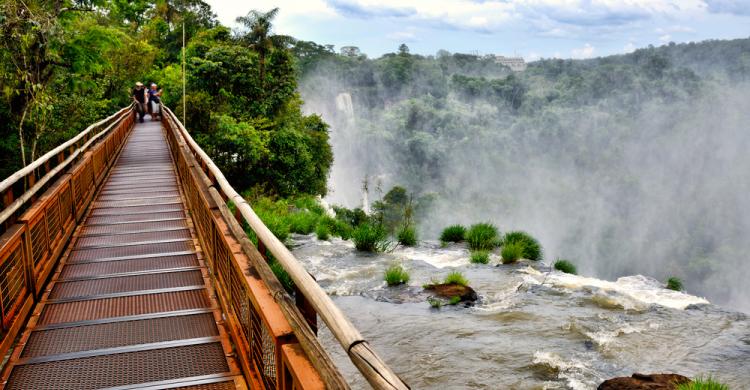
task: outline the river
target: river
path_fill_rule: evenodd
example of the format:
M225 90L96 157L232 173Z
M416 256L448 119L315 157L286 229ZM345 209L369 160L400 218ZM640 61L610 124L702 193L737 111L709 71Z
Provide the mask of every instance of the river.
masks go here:
M542 263L523 262L513 265L500 265L497 256L487 265L470 264L468 251L461 243L442 247L436 242L423 242L416 248L397 248L390 253L370 254L356 251L352 243L335 238L330 241L320 241L312 236L295 235L292 240L293 252L386 362L415 389L594 389L605 379L635 373L675 372L688 376L712 374L735 390L750 388L750 321L745 314L718 307L699 297L664 289L658 281L637 274L610 281L552 272ZM454 270L464 273L481 298L474 306L444 306L439 309L431 308L421 286ZM354 388L369 388L328 331L323 326L320 335L322 341ZM396 262L408 269L412 280L405 286L387 287L383 279L384 268Z

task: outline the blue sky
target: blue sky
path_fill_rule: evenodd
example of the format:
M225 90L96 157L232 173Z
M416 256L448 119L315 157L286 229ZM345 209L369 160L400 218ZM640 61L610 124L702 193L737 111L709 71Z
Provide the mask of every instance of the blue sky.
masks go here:
M682 42L750 37L750 0L283 0L277 1L207 0L223 24L235 27L234 19L252 9L267 10L277 6L281 9L273 32L323 44L334 44L336 49L349 45L357 46L370 57L378 57L384 53L396 51L399 44L406 42L412 53L435 54L439 49L467 53L517 55L532 60L542 57L586 58L626 52L651 44L656 46L670 42Z

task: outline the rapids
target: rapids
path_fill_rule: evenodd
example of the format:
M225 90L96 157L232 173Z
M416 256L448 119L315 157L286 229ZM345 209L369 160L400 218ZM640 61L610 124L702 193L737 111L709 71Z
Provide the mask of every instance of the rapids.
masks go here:
M312 236L295 235L292 240L293 252L382 357L415 389L593 389L605 379L635 373L675 372L687 376L712 374L735 389L750 389L750 321L745 314L722 309L699 297L664 289L658 281L640 275L623 277L613 282L589 277L562 274L541 263L522 262L515 265L500 265L496 256L489 265L469 264L469 253L463 245L453 245L443 248L436 242L423 242L416 248L398 248L391 253L369 254L356 251L352 243L335 238L331 242L319 241ZM440 309L431 308L421 286L456 269L464 273L481 298L474 306L444 306ZM324 326L320 333L321 339L347 378L353 378L352 388L369 388ZM408 286L386 287L383 278L384 268L395 262L401 262L412 276Z

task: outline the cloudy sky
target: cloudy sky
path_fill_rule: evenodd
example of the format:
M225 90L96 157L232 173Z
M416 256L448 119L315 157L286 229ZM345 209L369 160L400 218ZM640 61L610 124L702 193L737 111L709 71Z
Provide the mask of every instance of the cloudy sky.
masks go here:
M433 54L440 49L456 52L474 52L524 56L528 61L541 57L586 58L626 52L651 44L656 46L666 43L750 37L750 0L278 0L207 0L224 25L235 26L234 17L245 14L251 9L266 10L279 6L280 12L275 24L275 32L323 44L334 44L337 51L341 46L354 45L373 58L395 50L400 43L407 43L412 53Z

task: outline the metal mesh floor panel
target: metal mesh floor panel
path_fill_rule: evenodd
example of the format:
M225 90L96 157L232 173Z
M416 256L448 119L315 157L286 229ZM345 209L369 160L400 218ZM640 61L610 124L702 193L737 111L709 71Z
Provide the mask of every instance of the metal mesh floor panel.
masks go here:
M60 278L63 279L85 277L123 273L176 268L183 267L198 266L197 257L193 254L184 255L157 257L92 263L78 264L67 264L63 269Z
M107 195L103 194L96 199L99 201L104 201L123 200L134 199L151 198L166 197L179 196L179 192L176 190L153 189L151 190L137 194L111 194Z
M177 196L170 197L148 198L135 199L117 200L104 200L100 199L95 202L93 208L106 208L119 207L136 206L149 205L163 203L175 202L179 202L182 200Z
M204 285L204 282L200 270L189 271L177 272L120 277L96 279L67 282L57 282L54 287L50 295L51 299L93 296L93 295L128 292L169 288Z
M76 248L81 248L103 246L155 241L164 240L187 239L192 238L188 229L181 230L163 231L123 234L119 235L101 236L83 237L79 238L76 244Z
M174 388L174 390L235 390L236 388L234 381L230 380L229 381L191 386Z
M44 363L16 366L11 375L6 389L47 390L72 389L94 389L204 375L228 372L228 368L220 342L196 345L126 353Z
M170 204L164 204L144 206L123 207L109 208L96 208L91 211L91 216L114 215L133 214L159 213L162 212L178 211L183 209L183 205L178 203L174 203Z
M185 228L187 225L184 220L170 220L166 221L160 221L111 225L93 225L84 227L81 234L82 236L93 235L106 235L130 233L148 231L156 231L180 228Z
M218 333L212 313L199 314L132 321L128 321L55 329L35 331L31 335L23 351L22 358L43 356L141 344L205 337L217 336Z
M46 303L39 320L40 325L52 324L135 315L210 307L210 303L205 290L189 290L163 293L79 301L60 303Z
M111 215L96 217L89 217L86 222L87 225L117 224L124 223L155 221L169 219L185 218L184 210L179 211L163 212L157 213L126 215L128 214L116 215Z
M71 252L69 261L73 263L81 261L87 261L101 259L114 258L128 256L137 256L166 253L189 251L193 250L193 244L189 241L179 241L177 242L147 244L143 244L108 248L103 248L77 249Z

